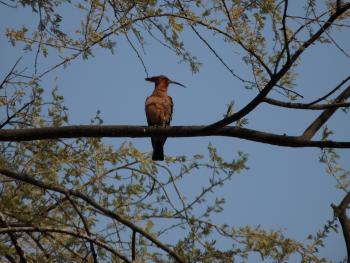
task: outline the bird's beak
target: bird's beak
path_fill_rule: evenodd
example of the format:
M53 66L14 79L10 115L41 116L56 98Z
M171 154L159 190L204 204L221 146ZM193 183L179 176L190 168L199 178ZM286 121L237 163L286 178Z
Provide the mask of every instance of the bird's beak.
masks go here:
M146 81L155 82L156 81L155 77L149 77L145 78Z
M185 88L186 88L186 86L178 82L177 82L170 80L169 83L172 84L170 83L175 84L181 86Z

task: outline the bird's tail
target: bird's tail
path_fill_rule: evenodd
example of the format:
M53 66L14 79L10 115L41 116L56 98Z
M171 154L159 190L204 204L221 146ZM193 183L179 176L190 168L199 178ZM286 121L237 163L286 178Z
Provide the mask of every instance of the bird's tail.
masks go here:
M152 160L157 161L163 161L164 159L164 149L163 151L164 141L162 140L154 140L153 142L152 140L153 147L153 151Z

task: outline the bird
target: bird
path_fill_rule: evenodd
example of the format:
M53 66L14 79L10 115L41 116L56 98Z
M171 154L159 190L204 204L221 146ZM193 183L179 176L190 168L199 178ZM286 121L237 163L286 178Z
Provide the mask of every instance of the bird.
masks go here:
M173 109L173 101L171 97L167 93L168 88L169 84L175 84L183 87L187 87L178 82L170 80L169 78L163 75L148 77L144 80L155 83L155 87L152 94L146 99L145 104L145 109L148 126L161 127L168 127L172 119ZM151 137L151 139L153 150L152 161L164 161L164 152L163 148L167 138L160 136Z

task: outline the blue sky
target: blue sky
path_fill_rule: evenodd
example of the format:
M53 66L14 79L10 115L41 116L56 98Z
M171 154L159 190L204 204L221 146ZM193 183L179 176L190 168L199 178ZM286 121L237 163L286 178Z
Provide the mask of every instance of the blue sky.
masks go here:
M206 137L203 138L180 138L168 139L165 148L166 154L172 156L205 152L209 143L217 147L220 154L228 160L236 158L239 150L249 154L249 170L237 175L215 194L224 196L226 200L225 211L212 221L238 226L250 225L261 225L264 229L284 230L287 236L303 241L309 233L315 234L332 216L331 203L339 204L344 194L335 188L336 181L325 173L325 168L318 160L320 149L295 149L278 147L230 138ZM99 48L95 49L95 57L88 60L77 59L68 68L55 70L44 78L43 85L48 93L56 84L69 110L71 124L88 124L99 109L105 124L147 125L144 110L144 100L152 92L153 84L144 81L145 73L138 59L124 39L120 39L117 44L115 55ZM230 74L195 36L186 31L184 35L184 42L203 64L198 74L192 74L188 66L160 45L146 38L146 54L142 54L150 75L166 75L173 79L186 85L187 89L171 85L169 92L173 99L175 105L172 125L197 125L208 124L222 118L227 104L234 100L236 111L247 103L257 94L253 91L244 89L243 84L235 79ZM333 47L326 46L313 46L302 56L298 70L298 78L296 90L304 95L304 103L317 98L335 86L349 74L350 60ZM249 123L246 127L280 134L299 135L319 113L317 112L285 110L262 103L255 111L248 115ZM19 45L13 48L4 37L6 25L29 25L38 21L30 12L10 9L0 5L0 34L1 76L5 74L19 56L24 55L23 64L32 65L32 54L25 54ZM347 254L341 232L326 239L326 246L321 253L329 259L338 262ZM349 116L340 111L326 124L337 133L332 139L349 140L350 128ZM246 67L231 48L216 39L209 38L228 63L237 73L246 74ZM349 47L350 38L348 34L334 30L330 33L344 48ZM150 139L125 139L132 142L143 151L151 151ZM343 167L349 169L349 150L340 150ZM57 61L57 57L51 56L47 59L41 58L41 66L45 68ZM178 184L184 193L192 191L197 178L188 184ZM124 139L107 140L117 147ZM282 98L273 92L270 97Z

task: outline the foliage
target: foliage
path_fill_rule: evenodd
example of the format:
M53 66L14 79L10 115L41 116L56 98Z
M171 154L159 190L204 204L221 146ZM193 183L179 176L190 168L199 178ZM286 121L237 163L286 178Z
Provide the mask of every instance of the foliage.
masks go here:
M305 242L286 237L282 230L265 230L258 226L239 227L215 224L214 217L222 212L226 200L215 191L230 181L232 177L248 169L248 156L239 151L233 160L224 160L213 145L208 144L208 152L189 157L183 156L167 157L163 164L150 161L150 154L140 151L131 143L126 141L116 149L100 138L79 138L67 140L42 140L23 142L5 142L0 145L0 168L10 169L18 174L26 174L42 184L29 183L0 174L0 257L9 261L48 262L54 261L63 262L122 262L121 254L130 259L136 254L137 260L153 262L170 262L173 257L143 233L162 241L186 262L246 262L257 252L262 261L285 262L296 257L302 262L327 262L317 253L330 231L337 231L335 219L331 220L315 235L310 234ZM323 14L313 16L318 9L314 1L305 1L306 17L288 16L289 26L285 23L288 1L265 0L203 1L145 1L101 0L79 1L18 0L0 3L9 7L29 9L40 18L38 24L6 29L6 36L13 46L20 45L27 52L35 52L33 72L24 72L15 65L0 86L0 107L5 117L0 124L0 128L59 127L69 124L69 113L57 88L53 89L50 99L45 99L41 78L56 69L80 57L87 59L93 58L96 46L116 52L121 37L125 37L148 72L135 44L144 49L145 39L152 38L176 54L182 62L186 62L194 73L200 69L201 62L187 49L182 37L187 31L193 32L232 74L249 89L260 92L277 76L281 75L272 87L290 101L298 99L302 96L291 89L296 85L298 58L292 56L308 47L306 39L312 38L318 30L320 22L340 10L334 1L326 1L327 9ZM202 29L239 50L238 56L251 70L251 80L242 77L232 70L202 35ZM338 165L338 156L334 149L323 149L320 160L327 165L327 172L336 178L339 188L349 192L349 173ZM37 56L47 57L53 54L60 60L49 68L41 67ZM194 177L200 177L204 185L196 185L191 193L184 194L179 185L193 182ZM138 231L112 216L113 213L140 227L145 232ZM343 11L337 25L341 30L350 13ZM94 206L83 198L70 194L69 189L93 200L98 206ZM322 45L330 44L328 38L321 36L314 40ZM233 102L227 106L226 118L234 115ZM72 14L77 18L74 24L65 23L66 17ZM98 113L91 124L102 125L102 118ZM241 127L248 124L247 118L241 118L235 125ZM222 239L233 245L224 247L216 243ZM329 130L324 130L324 140L330 135ZM57 186L65 191L52 190ZM135 230L137 234L134 242L132 237ZM98 205L111 212L103 212Z

